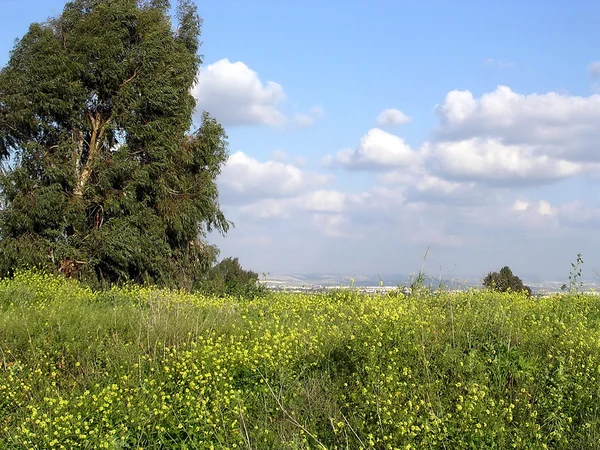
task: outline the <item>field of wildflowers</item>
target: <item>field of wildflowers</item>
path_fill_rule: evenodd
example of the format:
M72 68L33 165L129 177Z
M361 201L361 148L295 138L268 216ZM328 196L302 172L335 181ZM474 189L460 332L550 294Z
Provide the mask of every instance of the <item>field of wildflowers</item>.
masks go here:
M208 297L136 287L93 292L73 282L29 272L0 283L0 449L100 448L115 449L494 449L600 449L600 297L578 294L533 299L517 294L498 294L487 291L410 295L364 296L350 290L318 295L274 294L253 301Z

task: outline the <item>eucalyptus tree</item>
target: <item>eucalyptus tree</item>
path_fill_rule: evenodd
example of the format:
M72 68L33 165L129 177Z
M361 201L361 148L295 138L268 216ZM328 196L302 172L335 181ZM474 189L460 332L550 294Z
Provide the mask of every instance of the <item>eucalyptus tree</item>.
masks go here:
M60 15L43 23L32 23L25 35L16 42L6 66L0 70L0 162L4 163L0 181L0 275L10 275L16 268L36 266L86 280L113 283L129 280L190 288L215 261L217 249L205 243L206 233L214 229L224 234L230 226L219 205L216 178L228 156L226 133L220 124L205 112L194 128L193 115L196 105L191 92L201 60L198 52L201 21L192 2L181 0L172 19L168 0L75 0L67 3Z

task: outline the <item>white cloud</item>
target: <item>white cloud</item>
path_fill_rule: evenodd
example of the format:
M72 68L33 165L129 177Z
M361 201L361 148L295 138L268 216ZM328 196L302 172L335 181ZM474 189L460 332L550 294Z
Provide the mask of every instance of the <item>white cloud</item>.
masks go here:
M517 199L510 207L512 214L502 213L502 217L495 218L499 226L507 228L533 230L549 232L555 232L560 230L560 213L561 207L554 207L546 200L541 200L534 202L521 199Z
M314 211L331 212L342 212L346 207L347 199L348 201L347 195L341 192L333 190L318 190L308 194L299 200L303 203L304 208Z
M355 208L368 208L374 206L372 194L368 193L357 194L333 190L319 189L302 194L299 194L293 197L283 198L266 198L252 202L242 207L241 211L245 214L252 217L261 219L266 218L289 218L299 212L322 213L341 213L346 212Z
M448 181L444 179L426 174L425 175L417 177L414 187L420 191L439 191L445 193L451 194L462 188L465 184L454 182Z
M498 138L472 138L467 140L455 141L446 141L426 145L423 151L427 158L427 164L433 171L447 177L460 180L487 182L497 182L533 184L538 184L576 176L582 174L591 167L583 164L555 158L542 153L538 147L527 145L511 145L503 144Z
M286 122L285 115L278 109L278 105L286 99L282 86L270 80L264 83L259 79L258 74L242 62L231 62L227 59L222 59L201 69L198 75L197 83L193 90L193 94L197 100L197 110L207 110L225 125L252 125L259 124L275 126L282 125Z
M253 217L257 219L264 219L268 220L275 219L287 219L292 218L293 208L290 208L291 204L289 201L283 201L277 198L265 198L249 204L246 204L240 207L240 212L247 216Z
M240 151L230 156L218 180L221 194L225 202L239 203L251 199L277 196L282 197L296 195L307 188L313 188L325 185L333 179L331 175L306 172L294 165L276 161L261 162Z
M530 207L529 202L522 200L517 199L514 203L512 207L513 210L516 211L525 211Z
M374 170L389 169L400 167L414 168L420 164L420 155L404 142L404 140L397 136L386 132L378 128L372 128L366 135L362 137L359 145L356 150L348 149L341 150L334 156L329 155L324 158L325 165L338 165L354 169Z
M307 128L324 115L323 108L316 106L312 108L307 112L295 114L292 118L288 118L281 109L282 104L286 101L286 96L282 86L274 81L263 82L257 73L242 62L231 62L227 59L223 59L200 69L197 82L192 92L197 101L196 112L207 111L225 126L248 125L263 125L277 127Z
M407 202L425 202L433 204L438 204L440 203L458 205L468 204L472 205L488 202L491 193L478 188L474 182L452 181L428 173L424 170L413 173L401 169L383 173L378 179L383 183L387 185L398 186Z
M472 138L494 137L505 144L543 146L543 152L549 156L560 157L571 160L600 160L600 154L596 150L596 145L600 138L600 129L597 125L600 120L600 95L581 97L555 93L521 95L514 92L507 86L499 86L494 92L486 93L476 100L470 91L452 91L448 93L443 104L435 108L441 119L441 125L438 130L438 138L445 140L462 140Z
M447 123L449 125L459 124L463 122L473 115L477 108L477 104L470 91L461 91L455 90L448 93L442 106L437 106L436 109Z
M378 115L376 120L378 126L382 127L391 126L397 126L405 124L411 121L411 118L405 114L401 111L397 109L391 108L393 109L387 109L383 111Z
M513 215L502 213L494 217L493 212L488 212L499 227L516 231L520 229L533 230L537 232L552 232L560 236L567 236L570 232L573 239L578 237L591 238L582 234L581 229L596 230L600 224L600 206L580 200L576 200L566 203L555 205L546 200L531 201L519 199L513 203L511 208Z
M538 205L537 212L542 216L552 216L554 213L553 209L550 204L550 203L544 200L540 200Z
M516 212L520 212L535 211L538 215L543 216L553 216L556 212L555 208L553 208L549 202L545 200L539 200L536 205L524 200L517 199L512 206L512 210Z

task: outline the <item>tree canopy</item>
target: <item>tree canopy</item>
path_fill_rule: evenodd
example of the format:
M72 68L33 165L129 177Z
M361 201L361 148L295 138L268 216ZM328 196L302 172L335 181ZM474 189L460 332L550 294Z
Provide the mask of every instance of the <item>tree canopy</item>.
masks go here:
M168 0L75 0L66 4L62 14L43 23L34 23L13 48L8 64L0 71L0 162L3 168L0 177L0 276L10 275L15 268L36 266L86 280L113 283L129 280L190 287L216 260L217 249L205 243L206 233L212 230L226 233L230 225L219 206L216 178L228 156L226 133L219 123L205 112L192 132L195 101L191 92L202 57L198 56L201 21L193 4L188 0L180 0L173 24Z
M529 287L524 285L523 281L517 276L513 274L512 270L507 265L498 272L491 272L482 280L485 287L501 292L513 291L514 292L520 292L524 291L530 296L532 291Z
M240 297L248 297L252 298L263 295L266 291L266 288L258 282L258 274L252 271L244 270L240 264L238 258L227 257L210 269L203 283L202 290L207 293L219 296L226 295Z

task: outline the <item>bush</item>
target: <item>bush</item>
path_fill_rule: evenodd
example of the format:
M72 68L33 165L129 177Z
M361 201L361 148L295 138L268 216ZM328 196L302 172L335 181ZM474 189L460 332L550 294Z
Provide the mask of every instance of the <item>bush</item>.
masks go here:
M488 288L498 292L505 292L509 291L518 292L524 292L530 296L532 292L528 286L525 286L521 279L517 276L513 274L512 270L507 265L498 272L490 272L483 280L483 285Z
M230 296L248 298L252 298L266 294L266 288L258 284L258 274L254 272L243 269L237 258L228 257L224 259L215 266L211 268L205 280L201 284L200 291L210 295L221 296Z

